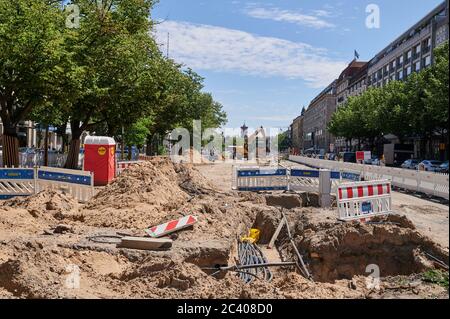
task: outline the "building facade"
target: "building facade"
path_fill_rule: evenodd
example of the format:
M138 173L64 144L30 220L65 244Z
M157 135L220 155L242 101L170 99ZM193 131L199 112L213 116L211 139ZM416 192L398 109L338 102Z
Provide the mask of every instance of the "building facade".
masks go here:
M356 96L362 94L367 88L367 78L368 62L361 62L354 59L340 75L336 83L336 107L338 108L344 105L347 101L350 96ZM341 137L337 137L335 142L335 146L333 152L337 152L335 153L346 151L352 148L352 142L345 139Z
M414 72L419 72L423 69L428 67L434 62L433 49L449 39L449 31L448 2L444 2L425 17L382 50L369 62L368 73L368 87L381 87L394 80L404 80Z
M303 109L301 115L296 118L291 125L291 128L290 133L291 131L292 150L293 154L301 154L303 150L304 146L304 131L303 133L304 121L305 109Z
M307 152L319 152L323 154L333 151L335 142L335 138L329 133L327 128L332 116L336 109L336 81L335 81L324 90L313 100L304 114L303 125L303 144L304 142L303 149Z

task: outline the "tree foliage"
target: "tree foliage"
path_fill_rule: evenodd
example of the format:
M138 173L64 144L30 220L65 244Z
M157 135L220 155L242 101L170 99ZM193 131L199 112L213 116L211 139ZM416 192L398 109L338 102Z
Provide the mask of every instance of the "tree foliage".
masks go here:
M202 120L204 127L218 127L226 122L226 114L210 94L203 92L203 79L193 71L164 57L160 51L152 33L153 23L150 13L156 0L82 0L62 1L40 0L0 0L0 115L5 128L5 136L10 136L16 141L6 144L7 154L14 154L5 158L5 165L18 165L18 149L9 146L17 144L17 125L21 121L30 119L44 124L58 126L63 132L66 124L70 124L71 138L66 168L77 168L81 136L85 132L102 132L123 141L122 130L126 132L125 140L140 146L144 143L142 137L147 134L147 139L156 134L163 136L178 125L192 130L192 120ZM68 4L76 4L80 11L78 27L70 28L66 25Z
M328 128L333 135L350 139L364 139L372 141L377 138L381 138L388 134L395 134L401 141L408 137L419 137L426 141L436 136L440 136L448 142L448 104L449 78L448 41L446 43L435 49L435 63L431 66L418 73L411 74L406 81L392 81L380 88L370 88L361 95L349 98L346 104L337 110L333 116Z

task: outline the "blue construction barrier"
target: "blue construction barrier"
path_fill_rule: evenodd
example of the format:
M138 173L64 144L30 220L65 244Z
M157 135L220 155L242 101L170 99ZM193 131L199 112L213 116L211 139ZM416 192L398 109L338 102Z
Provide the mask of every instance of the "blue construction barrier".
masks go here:
M51 181L62 182L81 185L87 185L87 186L91 185L92 181L92 177L90 176L85 176L72 174L53 172L49 172L41 170L39 170L38 177L38 179L43 180Z

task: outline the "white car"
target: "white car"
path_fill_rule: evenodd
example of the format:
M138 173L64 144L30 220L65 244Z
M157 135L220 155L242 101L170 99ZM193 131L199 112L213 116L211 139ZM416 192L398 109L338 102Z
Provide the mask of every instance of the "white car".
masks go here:
M418 169L422 171L426 171L435 172L439 170L442 163L442 162L434 160L424 160L418 165Z

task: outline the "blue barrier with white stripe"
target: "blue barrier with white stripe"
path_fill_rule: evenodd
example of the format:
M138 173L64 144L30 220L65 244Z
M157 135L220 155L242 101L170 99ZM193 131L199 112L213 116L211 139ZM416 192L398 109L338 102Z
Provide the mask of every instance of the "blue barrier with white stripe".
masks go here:
M33 180L34 178L34 169L0 169L0 180Z
M262 191L284 191L288 189L286 186L274 186L272 187L239 187L238 190L241 191L255 192Z
M268 170L264 171L256 170L249 171L251 170L243 171L238 171L238 177L249 177L268 176L286 176L287 174L287 170L285 169L278 169L276 170Z
M361 180L361 176L360 174L345 172L342 173L342 178L348 180L356 181L360 181Z
M39 170L38 174L38 178L42 180L61 182L69 183L74 184L91 186L91 177L87 176L71 174L64 173L48 172L40 170Z
M319 171L317 170L304 170L292 169L291 172L291 176L296 177L306 177L315 178L319 178Z

